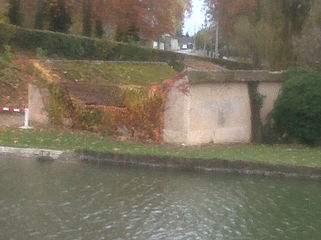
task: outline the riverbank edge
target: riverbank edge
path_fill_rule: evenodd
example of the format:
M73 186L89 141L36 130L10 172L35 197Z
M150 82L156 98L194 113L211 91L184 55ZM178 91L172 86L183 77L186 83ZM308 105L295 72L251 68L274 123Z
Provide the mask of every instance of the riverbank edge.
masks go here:
M133 154L106 152L91 151L85 150L66 151L31 148L21 148L0 146L0 156L7 157L20 157L28 159L35 159L41 161L80 161L98 164L106 164L130 166L142 166L158 168L167 168L183 170L206 171L233 173L252 175L257 175L281 177L289 177L315 179L321 179L321 167L313 167L273 164L252 162L240 160L235 161L220 159L212 159L192 158L172 156L141 155Z

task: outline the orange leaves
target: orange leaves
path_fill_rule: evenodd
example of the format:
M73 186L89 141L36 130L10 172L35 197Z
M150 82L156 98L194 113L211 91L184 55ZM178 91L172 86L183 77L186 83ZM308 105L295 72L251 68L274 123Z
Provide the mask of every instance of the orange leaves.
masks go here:
M95 0L99 10L101 16L108 22L112 23L122 32L126 32L133 28L139 29L139 35L148 38L155 38L162 34L175 32L177 25L183 22L185 10L187 9L189 0L164 0L160 1L150 0L121 0L123 1L115 0L103 1Z
M92 22L101 21L105 28L112 29L116 28L119 32L126 32L132 29L137 29L139 36L143 38L155 39L162 34L167 33L174 33L184 20L185 11L189 10L191 0L86 0L91 9L92 16ZM60 16L59 9L61 10L62 1L65 7L72 12L73 20L79 21L79 11L83 8L85 0L23 0L24 9L29 13L27 14L37 11L43 11L41 6L44 5L46 9L58 9L58 12L54 16Z
M162 120L163 99L159 92L158 87L153 87L149 89L140 87L132 86L124 89L124 101L126 109L126 114L122 120L122 124L123 124L131 131L133 139L140 140L152 140L157 141L161 140L161 132Z
M132 138L135 140L145 140L162 141L163 118L164 111L167 95L167 93L173 85L173 81L169 80L163 84L147 88L130 86L123 90L124 92L124 98L125 108L123 108L122 117L120 118L118 114L118 119L122 119L117 122L117 126L120 127L124 125L132 134Z
M58 119L57 124L69 127L94 131L113 135L117 134L122 136L119 132L128 132L128 136L124 136L135 140L162 141L162 136L165 102L166 104L167 93L173 85L173 81L168 79L164 84L152 87L126 86L121 89L123 97L124 107L120 107L96 105L86 106L71 98L72 104L67 105L68 100L61 100L65 97L69 99L66 93L62 92L61 86L55 85L55 91L51 91L52 96L50 116L51 121ZM69 116L71 121L68 126L64 123Z

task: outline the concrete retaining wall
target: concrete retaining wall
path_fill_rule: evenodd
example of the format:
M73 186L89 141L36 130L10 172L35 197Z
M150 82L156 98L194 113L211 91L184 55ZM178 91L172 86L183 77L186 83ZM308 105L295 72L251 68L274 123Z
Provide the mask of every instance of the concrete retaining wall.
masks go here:
M266 124L273 107L274 102L278 95L284 79L283 73L272 73L265 71L200 71L188 70L186 75L175 81L173 88L169 91L165 110L163 135L165 142L192 145L211 143L247 143L251 141L252 133L252 111L249 94L249 83L257 82L257 94L263 96L263 105L260 111L260 116L262 124ZM33 125L43 125L48 124L48 117L44 106L48 106L49 96L48 90L44 89L40 89L30 83L29 88L29 100L30 118Z
M258 82L257 93L263 96L263 106L260 114L262 123L266 124L269 113L272 111L274 102L277 97L283 82L283 73L270 73L266 71L190 71L186 77L177 81L169 93L165 113L164 136L165 142L191 145L211 143L247 143L251 141L251 128L252 124L251 119L252 112L251 111L248 87L248 82ZM181 91L180 87L182 83L187 84L189 91L186 93Z
M18 148L10 147L0 146L0 155L6 157L11 157L30 158L36 159L39 158L49 158L55 160L59 160L65 153L66 152L55 150L42 149L28 148Z
M192 85L190 91L191 104L189 113L190 123L187 140L186 144L194 144L214 142L215 143L248 142L251 136L251 130L250 120L251 116L250 109L247 86L243 83L219 83L215 84L204 84Z

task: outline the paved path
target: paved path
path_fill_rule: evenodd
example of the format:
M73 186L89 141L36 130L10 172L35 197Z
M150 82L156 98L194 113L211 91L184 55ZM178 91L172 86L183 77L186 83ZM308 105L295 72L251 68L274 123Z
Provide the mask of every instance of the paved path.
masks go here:
M202 61L198 61L194 60L192 61L185 61L185 65L190 68L192 69L204 71L222 71L227 70L221 66L214 64L210 62Z

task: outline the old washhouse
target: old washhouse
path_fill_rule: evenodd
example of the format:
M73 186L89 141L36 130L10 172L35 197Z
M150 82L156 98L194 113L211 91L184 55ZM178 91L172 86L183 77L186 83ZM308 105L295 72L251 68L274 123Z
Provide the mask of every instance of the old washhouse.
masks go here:
M255 121L260 121L263 125L267 123L269 114L272 110L274 104L284 80L283 72L253 71L236 70L238 71L222 70L207 71L190 68L186 71L185 76L175 82L174 86L169 93L165 113L164 136L165 142L191 145L211 143L246 143L251 142L259 130L254 127ZM260 106L256 107L254 102L258 102Z

